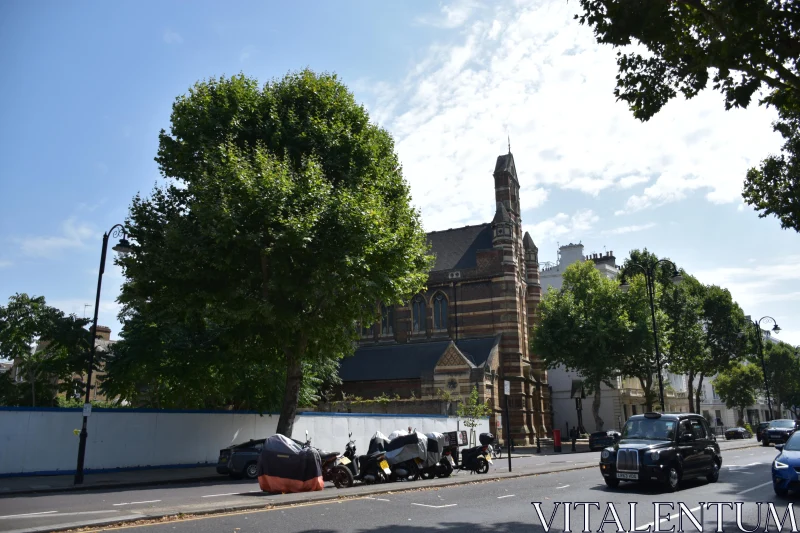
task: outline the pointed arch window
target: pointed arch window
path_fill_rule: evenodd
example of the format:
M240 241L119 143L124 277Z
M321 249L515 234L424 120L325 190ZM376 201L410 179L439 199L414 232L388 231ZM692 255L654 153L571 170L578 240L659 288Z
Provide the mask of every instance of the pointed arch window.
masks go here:
M381 303L381 336L389 336L393 335L394 314L392 306L387 306Z
M361 336L365 338L372 337L373 333L372 326L370 325L364 325L362 322L361 331Z
M414 297L412 304L412 332L426 332L426 303L424 297L418 295Z
M439 330L447 330L447 324L448 304L447 300L441 292L439 292L434 296L433 307L433 313L434 329Z

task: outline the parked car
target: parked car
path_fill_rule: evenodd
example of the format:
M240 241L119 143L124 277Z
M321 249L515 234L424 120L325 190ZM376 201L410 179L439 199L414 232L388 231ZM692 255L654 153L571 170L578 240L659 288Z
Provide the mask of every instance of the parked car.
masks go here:
M738 427L733 427L735 428L730 428L725 431L724 436L726 440L737 439L748 439L752 437L752 435L746 428Z
M758 442L761 442L762 440L765 429L769 426L769 422L762 422L757 425L756 432L756 437Z
M712 483L718 481L722 458L720 448L706 420L701 415L686 413L665 414L657 413L632 416L626 423L619 442L601 452L600 471L607 485L612 488L618 487L620 481L648 482L653 481L663 483L670 492L676 490L683 479L703 477Z
M767 446L771 443L779 444L787 442L788 438L796 431L798 425L794 420L788 419L778 419L770 422L763 435L762 440L762 445Z
M772 464L772 476L774 492L779 496L783 497L787 495L790 489L796 491L800 490L800 432L795 432L788 439L785 445L777 444L776 448L780 453L775 459Z
M221 450L216 469L219 474L226 474L235 479L239 479L243 477L249 479L257 479L257 462L264 445L265 439L258 439L230 446Z
M589 451L601 450L606 447L611 446L618 440L621 434L616 431L613 430L609 431L603 431L591 433L589 436Z

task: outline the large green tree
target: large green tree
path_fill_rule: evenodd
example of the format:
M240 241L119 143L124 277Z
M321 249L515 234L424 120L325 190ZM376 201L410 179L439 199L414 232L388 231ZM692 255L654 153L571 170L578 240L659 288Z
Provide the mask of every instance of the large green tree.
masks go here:
M687 374L690 412L699 412L704 379L720 372L741 360L746 354L747 340L739 334L746 326L744 314L727 289L716 286L704 286L691 276L684 274L681 282L666 289L660 303L665 311L669 346L667 360L670 370L676 373Z
M800 23L796 3L778 0L579 0L582 11L576 18L593 29L597 42L618 48L617 61L618 72L615 96L627 103L636 118L646 121L660 111L667 102L679 94L690 99L709 86L722 93L726 109L749 106L754 96L761 96L760 103L776 108L779 117L773 126L785 139L781 155L768 156L759 167L748 171L743 194L745 201L760 211L760 216L776 215L783 227L800 231L800 39Z
M744 410L756 402L757 394L761 391L763 382L763 374L756 364L748 363L741 363L731 366L716 376L714 383L715 389L728 408L736 409L738 414L737 425L744 425Z
M613 385L612 380L617 376L621 361L627 358L629 327L623 296L618 284L600 274L591 261L573 263L564 271L562 288L558 290L551 289L543 297L538 307L539 320L533 331L530 349L544 360L549 369L561 365L580 374L587 386L588 393L593 395L592 412L597 430L603 430L604 422L599 413L601 402L601 384Z
M65 314L58 309L47 305L44 297L34 297L19 293L10 297L7 306L0 306L0 356L13 360L24 381L25 390L15 390L16 384L6 382L2 388L5 403L22 403L33 406L41 405L52 406L58 392L80 394L84 386L80 379L75 379L75 375L82 375L88 368L88 358L91 336L86 327L88 320Z
M780 417L781 407L789 409L796 409L795 405L800 396L800 360L794 347L784 342L765 339L764 346L767 380L772 398L773 410L773 416ZM759 361L754 361L755 364L760 365Z
M627 357L621 361L620 370L622 375L638 379L643 390L646 410L651 411L659 398L658 383L658 362L656 353L651 310L646 278L639 266L653 270L654 307L656 319L662 377L665 373L667 360L666 355L669 351L667 317L660 303L665 287L672 285L673 267L666 263L658 263L659 257L645 249L632 251L623 264L620 279L625 285L624 305L631 324L628 336L628 346Z
M222 349L226 364L246 374L255 365L270 368L250 373L252 389L272 387L275 376L284 376L278 432L290 437L307 368L330 367L329 363L354 351L355 322L375 320L375 302L398 303L423 287L431 262L418 213L411 206L409 194L390 134L371 123L365 110L336 76L304 70L260 86L256 81L243 75L200 82L173 104L170 132L161 131L157 162L168 183L147 197L135 197L127 226L133 242L133 253L121 261L127 279L122 290L123 317L139 315L142 324L153 324L154 309L174 316L167 324L188 324L191 332L213 330L214 346L207 347L207 357ZM193 371L193 347L174 355L189 373Z

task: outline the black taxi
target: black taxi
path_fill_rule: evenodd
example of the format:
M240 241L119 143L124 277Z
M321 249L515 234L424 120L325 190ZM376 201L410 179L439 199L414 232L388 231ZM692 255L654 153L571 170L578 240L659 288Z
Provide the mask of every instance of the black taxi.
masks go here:
M600 471L607 485L615 489L621 481L663 483L669 491L676 491L682 479L704 477L710 482L717 482L722 462L721 452L714 435L706 420L701 415L686 413L665 414L659 413L648 413L634 416L627 420L620 439L612 446L606 448L601 452Z

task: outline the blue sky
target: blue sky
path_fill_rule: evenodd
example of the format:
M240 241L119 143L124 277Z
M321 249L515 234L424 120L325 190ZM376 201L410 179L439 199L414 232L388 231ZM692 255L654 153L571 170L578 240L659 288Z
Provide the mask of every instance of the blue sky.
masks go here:
M769 126L774 115L761 108L724 112L721 96L709 92L689 101L674 101L647 124L636 122L612 94L616 69L613 50L596 46L589 29L572 20L576 2L518 1L482 3L470 0L442 3L421 0L397 2L219 2L197 1L41 2L10 0L0 3L0 68L4 80L0 91L0 299L19 291L43 296L66 312L91 315L102 232L123 219L136 192L147 193L160 178L154 159L159 129L168 128L171 103L199 79L242 72L264 81L302 67L337 72L381 124L394 134L407 179L428 231L491 220L494 211L491 172L510 135L522 187L523 220L540 249L541 261L555 261L558 244L582 241L587 253L611 250L622 259L631 248L644 247L672 259L705 282L726 285L748 314L774 316L783 329L780 338L800 345L800 234L781 230L774 218L761 219L739 199L745 170L781 145ZM118 269L108 265L99 319L118 333L115 298L122 280Z

